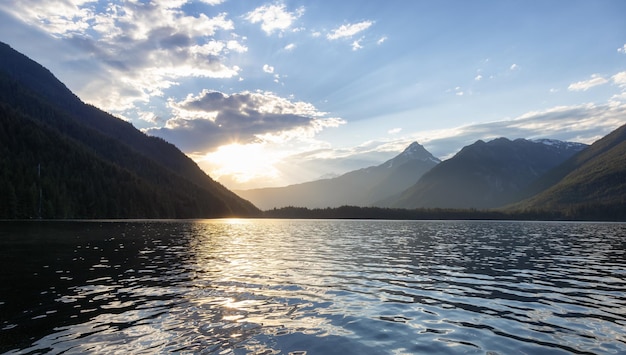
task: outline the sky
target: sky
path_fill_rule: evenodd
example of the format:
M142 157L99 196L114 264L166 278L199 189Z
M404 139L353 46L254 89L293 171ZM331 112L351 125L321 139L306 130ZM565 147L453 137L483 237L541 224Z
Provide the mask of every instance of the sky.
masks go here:
M212 177L232 189L281 186L342 174L348 171L382 163L416 140L439 159L447 159L472 142L500 137L537 139L549 138L590 144L626 122L626 0L389 0L385 1L355 0L329 1L160 0L106 1L72 0L1 0L0 5L0 40L45 66L83 100L128 121L147 134L163 138L179 147Z

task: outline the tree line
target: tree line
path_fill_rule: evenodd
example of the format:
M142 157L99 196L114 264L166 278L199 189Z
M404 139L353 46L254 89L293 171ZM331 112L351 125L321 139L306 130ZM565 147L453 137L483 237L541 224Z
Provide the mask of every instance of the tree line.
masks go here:
M590 204L577 205L555 210L547 209L535 209L515 210L493 209L486 210L474 209L430 208L407 209L372 207L344 206L332 208L316 208L312 209L292 206L267 210L263 212L263 217L268 218L313 219L372 219L417 220L523 220L602 221L626 221L626 203L608 204Z

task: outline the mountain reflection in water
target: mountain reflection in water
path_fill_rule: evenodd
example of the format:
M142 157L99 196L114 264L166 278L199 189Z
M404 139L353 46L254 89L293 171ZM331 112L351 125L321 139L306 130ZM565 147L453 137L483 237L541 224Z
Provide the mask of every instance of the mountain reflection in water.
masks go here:
M306 220L211 220L193 221L2 222L0 230L0 353L163 353L252 354L473 353L626 353L626 224L503 222L453 222Z

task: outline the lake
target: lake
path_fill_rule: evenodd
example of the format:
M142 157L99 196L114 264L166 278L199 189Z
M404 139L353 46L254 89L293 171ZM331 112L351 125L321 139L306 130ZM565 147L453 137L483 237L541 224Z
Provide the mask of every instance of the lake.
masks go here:
M626 354L626 224L519 222L316 220L262 220L226 219L182 221L106 221L0 222L0 352L9 354L32 353L74 354L93 353L148 354L163 353L244 354L540 354Z

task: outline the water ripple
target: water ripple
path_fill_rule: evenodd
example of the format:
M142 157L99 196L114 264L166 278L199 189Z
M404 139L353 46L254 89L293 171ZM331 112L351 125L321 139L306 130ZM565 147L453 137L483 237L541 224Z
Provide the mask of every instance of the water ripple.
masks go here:
M0 231L0 267L3 271L0 293L0 351L8 353L169 353L244 354L452 353L509 354L513 348L518 353L626 353L626 224L560 223L230 220L209 221L169 221L9 223Z

